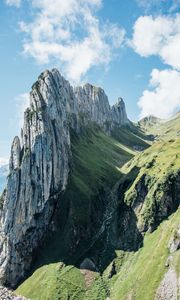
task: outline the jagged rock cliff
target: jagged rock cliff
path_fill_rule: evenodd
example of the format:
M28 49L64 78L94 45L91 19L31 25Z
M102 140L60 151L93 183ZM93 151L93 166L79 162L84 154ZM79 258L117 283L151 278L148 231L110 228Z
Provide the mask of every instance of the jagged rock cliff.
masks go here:
M118 126L130 124L126 113L125 104L122 98L118 98L117 103L111 107L109 104L108 98L105 93L103 89L93 86L89 84L86 84L82 87L78 87L74 89L75 95L77 99L78 103L79 112L84 113L87 119L91 121L96 123L106 130L112 129L114 126Z
M102 89L94 87L88 84L83 87L73 89L69 83L63 78L57 70L53 69L52 71L46 71L39 77L37 82L33 86L30 95L30 105L24 115L24 125L21 134L21 140L17 137L13 140L9 168L10 172L8 178L7 187L3 195L3 206L0 214L0 270L1 282L12 286L16 285L24 276L29 269L36 249L43 239L50 224L53 224L53 217L56 206L61 194L66 188L71 160L71 149L70 136L69 132L71 127L78 133L81 126L82 118L87 122L91 121L95 122L104 129L107 129L106 123L110 124L109 128L129 124L125 110L124 102L120 100L117 105L111 108L108 102L107 97Z

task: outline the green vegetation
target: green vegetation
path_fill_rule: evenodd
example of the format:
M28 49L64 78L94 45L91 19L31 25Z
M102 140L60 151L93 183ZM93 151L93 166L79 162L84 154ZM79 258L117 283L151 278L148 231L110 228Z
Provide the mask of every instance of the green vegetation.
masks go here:
M59 230L49 237L41 249L32 275L20 285L16 292L33 300L47 300L51 299L70 300L105 300L109 297L113 300L153 300L157 289L167 270L166 262L169 255L168 244L170 239L175 233L179 223L180 211L175 204L174 213L171 217L173 209L165 212L170 190L176 180L180 167L180 141L178 137L178 119L174 118L165 125L158 122L151 125L151 130L147 129L143 131L134 125L129 128L116 128L113 132L113 138L107 135L94 125L83 130L78 137L73 131L71 135L72 145L72 171L66 192L62 197L58 207L60 212L56 220ZM115 252L116 256L102 274L90 271L85 274L77 267L84 258L91 245L92 236L96 234L102 222L107 200L106 196L114 187L117 181L121 187L125 182L125 192L122 196L126 206L134 209L138 228L154 230L145 234L142 248L135 252L123 251L118 248ZM173 254L172 266L180 275L180 249ZM154 132L158 139L149 147L152 141L146 139L145 132L149 134ZM99 256L101 240L94 245L91 255L95 247ZM177 191L174 189L172 193L174 201L178 203ZM110 278L113 262L115 266L116 274ZM136 153L138 149L147 149L140 153ZM84 237L79 241L79 236Z
M138 151L141 150L141 151L149 147L150 145L150 140L148 136L139 128L136 125L132 124L131 123L130 127L124 127L118 128L120 127L115 128L112 132L112 136L121 143L127 147L131 147L130 148Z
M166 140L180 138L180 128L179 124L180 120L180 113L177 113L174 117L168 120L161 120L157 118L155 118L153 122L145 122L142 120L138 123L140 128L146 133L144 134L152 134L156 136L158 140Z
M88 248L93 234L95 234L101 224L103 215L105 208L105 202L106 194L108 194L113 186L121 177L120 167L132 158L135 152L104 133L95 125L83 131L79 137L73 132L71 133L72 147L72 173L70 177L67 189L59 203L59 213L57 220L59 230L49 237L39 255L36 267L40 265L60 261L64 261L73 264L78 261L78 257L82 257L82 253L84 249ZM70 256L68 250L70 245L74 246L80 232L84 232L84 239L79 242L78 249L78 253L73 254L73 248ZM74 232L77 232L77 236L74 238Z
M40 268L27 280L17 289L16 293L26 296L33 300L45 300L52 299L69 300L67 299L84 300L105 300L108 295L108 286L110 290L110 298L113 300L124 300L131 296L131 299L136 300L152 300L159 285L167 269L165 264L169 255L168 246L169 241L177 227L179 223L180 215L180 209L177 212L159 226L157 230L152 233L145 236L143 248L136 252L128 252L116 251L118 257L115 259L117 274L111 279L107 279L107 275L109 271L109 267L105 271L102 278L98 273L94 273L95 279L90 287L86 288L84 277L80 270L72 266L62 267L61 263L46 265ZM173 254L173 267L180 273L179 267L180 255L180 250Z
M91 280L90 276L93 276L93 281L87 288L85 277L82 271L72 266L67 266L61 267L61 263L46 265L40 268L26 281L16 290L16 294L21 294L33 300L69 300L67 299L82 300L86 299L89 300L105 300L107 297L107 289L105 285L101 276L97 273L90 273L88 279Z
M138 214L139 223L143 228L150 227L154 228L167 214L160 213L165 210L167 205L169 205L162 200L165 195L168 200L167 195L176 182L180 168L180 139L175 139L177 140L155 142L152 146L143 152L137 155L120 170L126 174L122 178L122 182L126 180L130 182L130 185L125 194L124 198L126 203L134 207L138 204L139 201L144 202L140 212ZM171 206L172 206L172 211L178 207L178 196L176 190L174 190ZM140 170L137 172L132 172L135 170ZM142 194L138 194L140 190ZM159 216L157 219L157 213Z
M177 227L179 223L180 215L180 210L179 210L167 220L160 225L157 230L152 233L145 236L144 243L143 247L139 251L135 253L129 253L129 255L126 254L126 259L117 275L114 276L112 282L110 282L111 292L111 300L123 300L127 299L140 300L153 300L157 289L167 269L165 266L168 256L170 255L168 249L168 244L173 232ZM174 254L175 259L173 260L175 268L179 268L180 250ZM118 257L116 260L118 261ZM120 258L121 261L121 255Z

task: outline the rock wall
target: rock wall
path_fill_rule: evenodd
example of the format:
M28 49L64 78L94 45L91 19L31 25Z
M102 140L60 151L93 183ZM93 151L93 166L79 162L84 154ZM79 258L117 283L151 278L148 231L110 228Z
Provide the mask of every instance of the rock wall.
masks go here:
M2 204L2 208L0 212L0 279L3 284L14 286L23 278L30 267L35 251L43 239L48 227L53 220L53 215L61 194L65 189L67 184L71 158L70 137L69 131L71 126L78 132L81 125L81 115L83 114L88 122L91 121L98 123L102 128L106 128L105 124L108 122L117 126L125 125L129 122L127 118L123 101L121 99L116 105L111 108L107 97L102 89L96 88L89 84L73 89L67 80L65 80L55 68L51 71L46 71L40 75L37 82L33 86L30 95L30 105L24 114L24 125L21 134L21 138L15 137L12 146L9 167L10 171L6 190L3 194Z

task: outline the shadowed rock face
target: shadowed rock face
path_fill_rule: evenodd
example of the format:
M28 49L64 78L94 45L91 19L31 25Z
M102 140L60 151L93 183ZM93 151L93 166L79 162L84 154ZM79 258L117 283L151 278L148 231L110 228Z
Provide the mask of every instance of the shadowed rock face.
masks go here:
M107 97L102 89L94 87L88 84L83 87L74 89L70 86L69 82L64 79L57 70L53 69L52 71L46 71L39 77L37 82L33 86L30 95L30 107L24 112L24 125L21 134L21 139L15 137L12 146L9 168L10 172L6 190L3 195L3 207L0 213L0 266L1 282L8 285L15 286L24 276L29 269L31 264L34 252L42 241L49 226L53 221L53 215L61 194L65 189L67 184L71 158L70 136L69 131L71 126L78 134L81 124L81 115L84 114L86 118L86 122L92 121L98 123L103 129L106 122L111 122L111 126L115 123L121 126L129 122L126 115L124 104L120 103L112 109L109 105Z
M89 119L94 122L98 124L106 130L112 129L114 126L118 126L130 124L126 113L125 104L122 98L118 98L117 103L111 107L109 104L108 98L105 93L103 89L93 86L89 84L86 84L82 87L78 87L74 89L74 91L78 101L79 111L85 114L87 119Z
M114 124L117 124L117 126L127 124L129 124L129 121L127 117L126 111L125 104L122 98L118 98L118 99L117 103L112 106L111 113L112 120Z

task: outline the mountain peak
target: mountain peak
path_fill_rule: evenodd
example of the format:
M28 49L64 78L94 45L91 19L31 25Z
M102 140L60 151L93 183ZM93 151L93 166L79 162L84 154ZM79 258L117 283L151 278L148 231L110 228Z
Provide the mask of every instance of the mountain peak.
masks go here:
M115 104L119 106L120 105L124 105L124 101L122 97L118 97L117 102Z
M10 163L10 173L8 177L7 192L3 196L4 208L2 212L1 219L2 228L1 233L2 241L0 249L4 249L1 253L0 270L2 277L2 281L9 284L16 284L25 274L31 264L34 252L43 239L53 215L60 195L66 188L68 181L70 171L71 153L71 144L70 129L73 129L78 135L81 131L81 128L90 123L97 123L105 132L110 132L114 126L121 126L129 122L125 110L125 105L116 106L110 107L108 98L103 89L95 87L91 84L87 84L82 87L73 88L67 80L61 75L57 69L45 70L39 77L33 86L30 95L30 105L24 114L24 124L21 136L22 143L16 136L12 144ZM3 239L5 235L8 239Z

